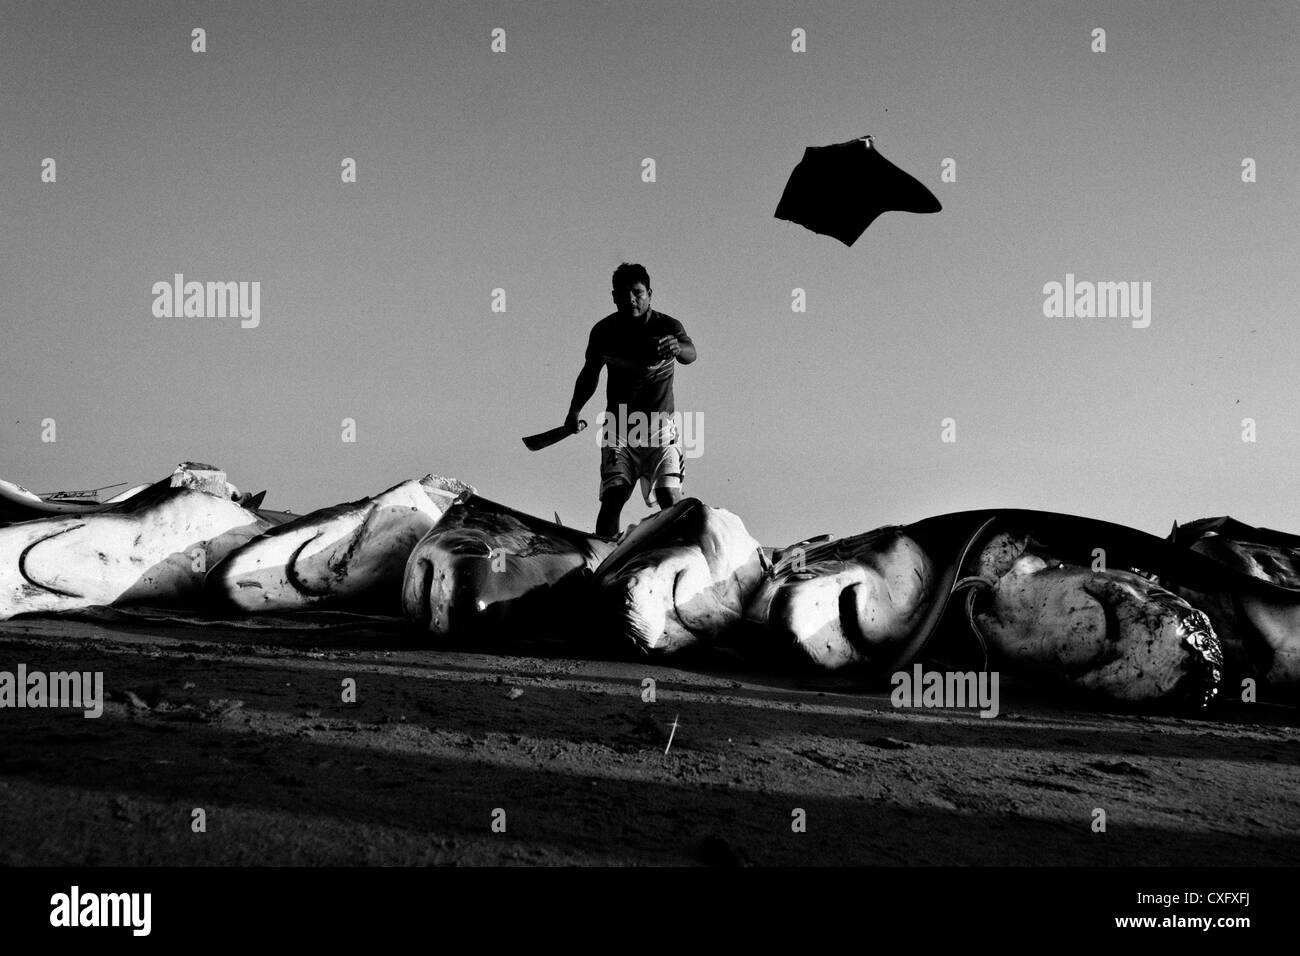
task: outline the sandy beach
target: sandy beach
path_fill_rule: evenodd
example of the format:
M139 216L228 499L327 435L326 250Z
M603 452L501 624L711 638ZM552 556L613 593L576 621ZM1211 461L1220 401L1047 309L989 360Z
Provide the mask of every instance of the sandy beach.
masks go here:
M490 653L429 648L427 637L395 623L287 630L182 626L110 616L101 621L30 618L0 624L0 668L103 672L106 702L97 720L70 709L10 709L0 713L0 865L710 865L733 866L1063 865L1294 866L1300 858L1300 710L1276 703L1223 703L1192 717L1097 711L1004 678L998 717L983 720L975 710L896 709L886 689L866 690L841 677L785 677L716 653L688 659L690 667L568 656L545 646ZM356 702L343 702L346 680L355 681Z

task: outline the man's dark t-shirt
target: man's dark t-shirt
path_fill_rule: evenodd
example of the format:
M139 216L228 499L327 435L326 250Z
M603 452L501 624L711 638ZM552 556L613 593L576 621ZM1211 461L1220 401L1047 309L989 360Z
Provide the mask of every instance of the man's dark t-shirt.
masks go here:
M659 412L669 414L675 412L673 390L674 358L659 359L656 344L661 335L674 335L682 345L692 344L681 323L674 318L651 309L644 319L632 318L615 312L601 320L592 328L586 353L587 363L604 363L607 368L607 409L617 415L620 405L626 405L628 412Z

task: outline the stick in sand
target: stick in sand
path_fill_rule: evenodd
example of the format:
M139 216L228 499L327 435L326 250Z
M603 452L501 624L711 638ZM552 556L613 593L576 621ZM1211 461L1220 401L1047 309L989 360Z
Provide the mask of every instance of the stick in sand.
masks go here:
M678 715L675 715L668 742L665 751L665 755L667 755L677 728L678 726Z

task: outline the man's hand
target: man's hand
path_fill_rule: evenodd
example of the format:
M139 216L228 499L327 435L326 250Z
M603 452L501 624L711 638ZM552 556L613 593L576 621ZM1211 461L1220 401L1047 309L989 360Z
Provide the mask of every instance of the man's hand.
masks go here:
M681 350L681 346L675 335L665 335L658 338L656 345L658 357L662 360L670 358L675 359Z

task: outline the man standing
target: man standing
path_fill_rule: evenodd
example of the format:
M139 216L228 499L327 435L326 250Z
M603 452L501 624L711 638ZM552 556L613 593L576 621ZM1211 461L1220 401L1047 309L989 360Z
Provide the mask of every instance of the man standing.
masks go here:
M612 274L612 294L617 311L596 323L591 331L582 369L578 376L565 425L576 431L579 412L596 391L602 366L607 367L607 405L602 426L600 508L595 533L611 538L618 534L620 513L639 478L649 505L651 488L661 510L680 500L684 460L674 417L673 379L675 362L689 364L697 360L696 348L678 320L652 309L649 272L639 264L622 263Z

